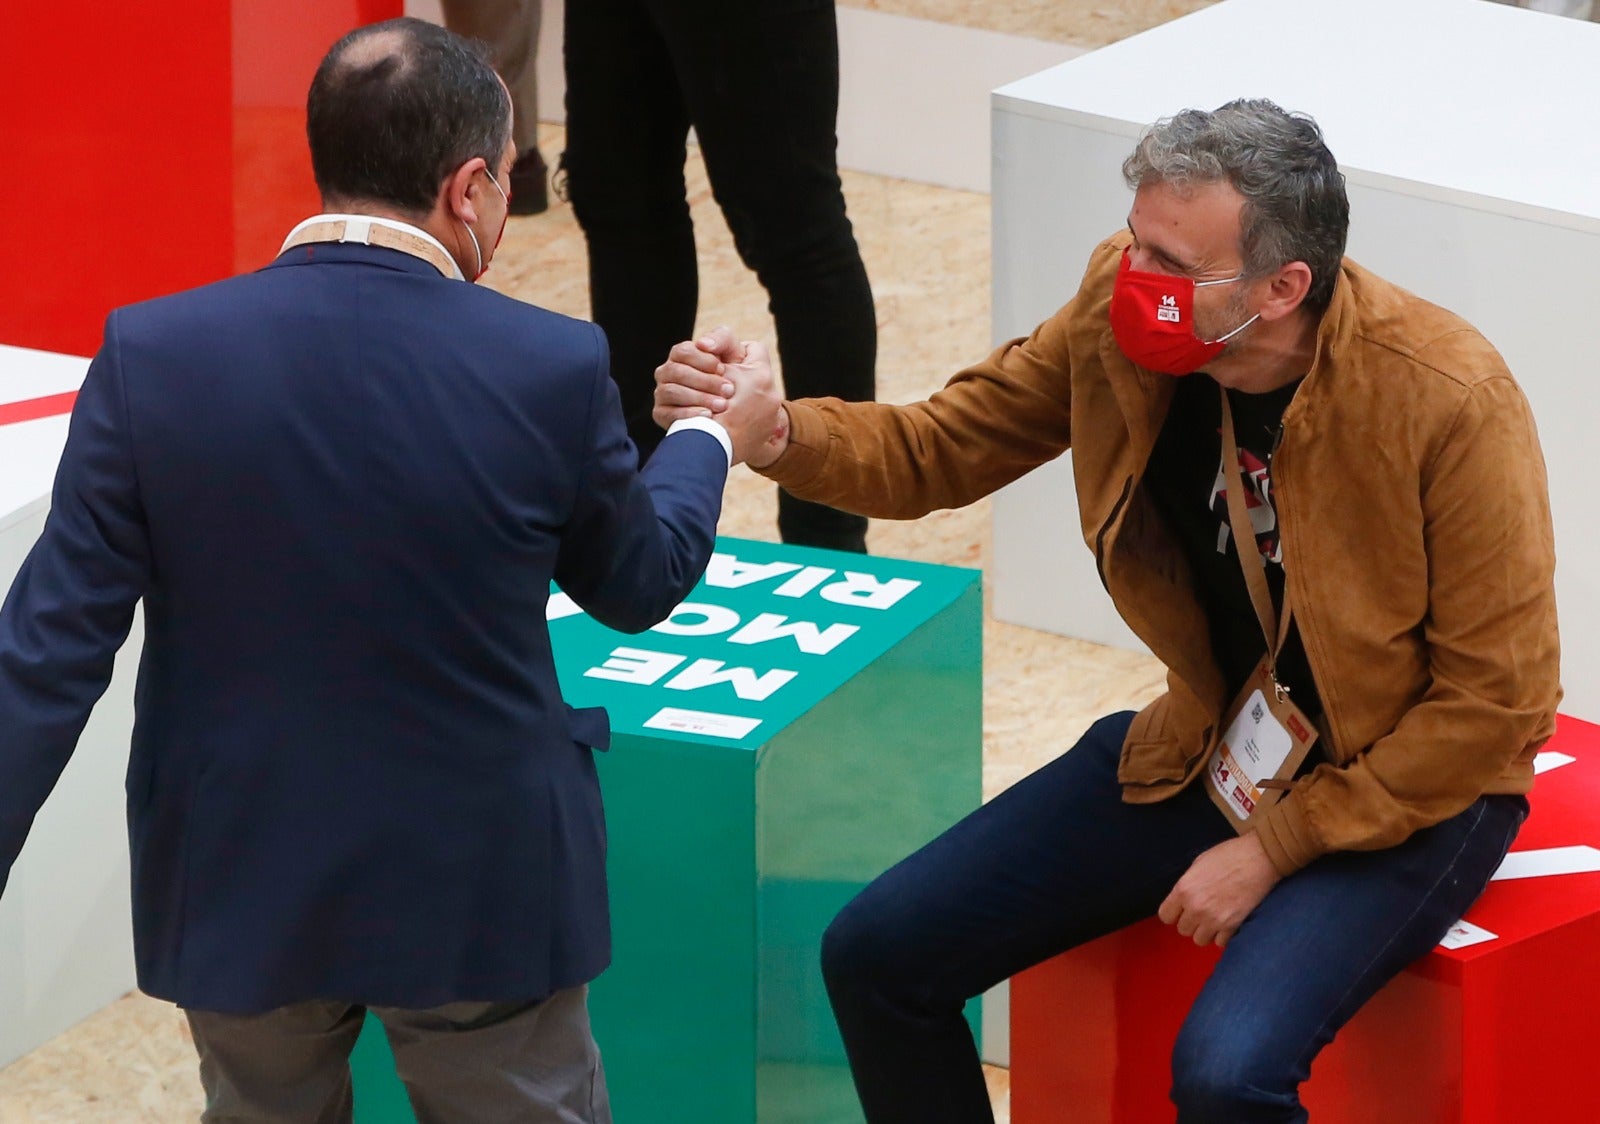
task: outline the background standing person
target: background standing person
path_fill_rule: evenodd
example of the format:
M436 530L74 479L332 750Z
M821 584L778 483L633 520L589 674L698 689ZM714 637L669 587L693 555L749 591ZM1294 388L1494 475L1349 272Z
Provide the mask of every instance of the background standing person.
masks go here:
M522 216L542 213L548 209L548 170L538 146L538 102L536 64L542 7L540 0L439 0L446 25L452 31L485 44L496 69L511 94L515 120L513 134L518 156L510 171L511 214Z
M836 163L839 74L836 18L833 0L568 0L564 10L567 107L566 190L588 242L593 319L607 332L630 435L646 459L662 437L651 419L654 368L672 345L694 333L698 294L695 244L684 180L685 142L691 125L697 135L711 184L742 258L768 290L785 385L791 393L868 400L875 392L876 326L872 293L847 214ZM785 542L864 552L867 520L779 492L778 527Z
M604 824L593 753L609 745L606 712L563 703L545 619L551 579L600 622L629 632L651 627L692 589L711 553L727 467L774 430L777 398L733 369L728 426L702 421L668 436L642 474L627 439L599 330L468 283L488 268L505 225L512 117L507 90L474 45L431 23L399 19L352 31L321 62L307 99L310 154L326 212L299 223L267 269L112 313L76 404L46 526L0 610L0 887L108 680L140 599L146 616L127 784L138 985L187 1012L212 1121L330 1124L351 1119L349 1056L368 1008L382 1021L419 1120L605 1124L611 1118L586 1008L586 986L611 959Z

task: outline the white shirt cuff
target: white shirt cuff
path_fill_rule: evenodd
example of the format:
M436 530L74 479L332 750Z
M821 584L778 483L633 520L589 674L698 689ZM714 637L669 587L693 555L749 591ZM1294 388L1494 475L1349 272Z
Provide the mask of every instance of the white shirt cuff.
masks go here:
M733 446L727 431L721 424L711 418L696 417L676 420L667 430L667 437L681 431L696 430L710 434L720 442L727 457L729 468L733 463Z

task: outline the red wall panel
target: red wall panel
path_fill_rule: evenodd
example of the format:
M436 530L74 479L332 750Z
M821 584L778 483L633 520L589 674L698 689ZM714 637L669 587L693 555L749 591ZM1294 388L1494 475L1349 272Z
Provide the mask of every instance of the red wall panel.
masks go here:
M317 206L303 134L304 96L317 61L336 38L351 26L402 13L402 0L164 0L149 4L109 4L99 0L59 0L55 4L0 3L0 175L6 214L0 245L0 342L84 355L97 349L103 317L116 306L212 281L267 262L290 225Z

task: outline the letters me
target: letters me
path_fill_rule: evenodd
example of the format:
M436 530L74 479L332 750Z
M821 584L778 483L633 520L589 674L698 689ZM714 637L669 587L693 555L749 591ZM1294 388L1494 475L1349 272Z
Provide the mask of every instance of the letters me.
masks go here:
M789 670L775 669L759 674L747 667L727 668L722 660L697 659L662 685L665 689L692 691L722 683L728 683L741 700L763 701L794 679L798 673ZM587 677L652 686L687 661L687 656L619 646L601 666L589 669L583 674Z
M799 651L811 655L827 655L860 630L856 625L837 623L824 627L810 621L792 621L780 614L762 612L743 625L738 613L727 607L702 603L684 602L675 607L669 617L650 630L661 634L683 636L712 636L728 633L727 643L743 645L754 645L787 638L793 640ZM568 595L558 591L551 596L547 605L547 620L554 621L583 613Z

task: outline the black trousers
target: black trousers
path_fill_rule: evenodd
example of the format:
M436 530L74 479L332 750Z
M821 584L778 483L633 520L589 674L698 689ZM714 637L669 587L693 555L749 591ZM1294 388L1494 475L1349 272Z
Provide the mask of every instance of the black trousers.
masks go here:
M674 344L694 335L698 292L695 247L683 171L688 129L696 131L712 187L742 257L768 291L787 395L872 399L875 387L876 323L871 290L846 211L836 164L839 69L833 0L568 0L564 11L567 114L566 188L588 243L593 317L605 332L631 436L646 459L663 435L651 418L654 371ZM779 529L784 541L840 549L864 550L866 519L779 495Z

